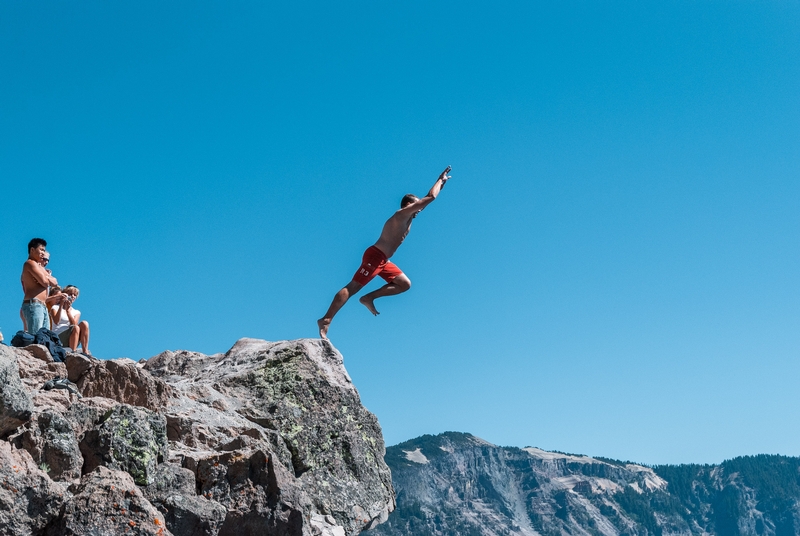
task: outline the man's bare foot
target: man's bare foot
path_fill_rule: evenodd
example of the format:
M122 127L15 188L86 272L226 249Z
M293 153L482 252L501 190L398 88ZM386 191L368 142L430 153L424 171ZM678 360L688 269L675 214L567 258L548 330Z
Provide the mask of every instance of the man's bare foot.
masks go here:
M369 298L368 299L368 295L360 297L359 302L365 306L372 314L376 316L380 314L377 310L374 305L374 300Z
M320 337L327 340L327 334L331 321L330 319L322 318L317 321Z

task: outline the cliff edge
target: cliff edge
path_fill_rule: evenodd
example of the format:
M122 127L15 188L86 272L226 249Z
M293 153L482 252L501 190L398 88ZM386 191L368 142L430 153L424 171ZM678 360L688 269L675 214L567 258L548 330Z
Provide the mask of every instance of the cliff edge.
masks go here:
M381 430L376 417L365 409L336 349L327 341L312 339L277 342L241 338L228 352L209 356L190 351L164 352L140 364L126 359L101 361L70 353L65 363L55 363L43 347L12 348L0 345L0 534L67 535L98 535L113 534L351 536L385 521L396 505ZM82 399L65 389L42 390L46 381L67 376L83 394Z

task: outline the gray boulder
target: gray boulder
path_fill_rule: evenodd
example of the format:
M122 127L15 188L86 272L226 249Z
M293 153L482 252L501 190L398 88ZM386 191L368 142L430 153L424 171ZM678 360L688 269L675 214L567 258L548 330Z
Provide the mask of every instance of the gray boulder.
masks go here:
M4 437L30 419L34 407L30 396L25 390L21 381L19 369L14 351L8 347L0 344L0 437Z
M192 536L196 535L209 536L216 536L226 516L227 509L217 502L196 494L195 474L189 470L170 463L163 463L158 466L154 475L153 483L148 486L142 488L145 497L164 514L167 527L175 536Z
M47 363L53 363L54 361L52 355L46 346L39 344L32 344L22 348L22 350L30 354L38 359Z
M11 444L5 441L0 441L0 536L10 535L36 534L58 517L61 508L70 495L66 489L53 482L38 467L27 451L14 448Z
M264 534L285 535L297 535L306 534L305 509L309 502L290 473L280 464L276 464L276 457L270 453L266 444L257 440L239 442L235 440L235 449L219 454L184 458L184 463L195 474L199 490L203 497L220 502L227 510L225 522L220 529L220 535Z
M177 494L171 494L156 504L163 511L169 530L176 536L216 536L225 520L227 509L219 503L198 496Z
M326 340L306 339L273 343L254 339L240 339L228 353L202 357L188 352L166 352L147 361L143 368L167 381L177 394L165 409L173 448L172 455L181 459L184 466L194 471L201 491L226 507L229 513L219 534L304 534L312 529L311 519L328 516L349 536L385 520L395 505L390 473L383 460L384 445L378 420L361 405L360 397L344 367L342 355Z
M85 433L80 445L80 449L84 457L84 473L90 472L101 465L114 469L125 471L131 475L136 484L144 486L153 483L158 463L163 462L167 454L166 422L163 415L141 408L125 405L119 405L110 410L103 418L97 428Z
M88 397L105 397L121 403L144 407L156 411L165 406L172 393L170 387L164 382L143 371L132 361L127 359L101 360L87 357L81 354L73 353L67 355L66 364L69 380L75 383L83 396Z
M273 343L243 338L227 353L208 356L191 352L165 352L139 365L128 359L102 361L70 353L66 363L54 363L39 353L0 347L0 419L5 437L0 439L0 534L73 535L159 534L223 536L353 536L385 519L395 505L389 471L383 460L384 445L377 419L362 406L357 392L343 366L342 356L326 341L306 340ZM63 390L42 390L47 381L67 375L85 394L81 400Z
M96 428L109 414L109 412L119 405L117 402L106 398L98 397L84 398L77 400L68 407L64 414L66 419L70 422L75 434L79 441L83 439L85 433Z
M49 408L36 414L32 420L23 427L21 433L16 434L12 440L15 446L27 450L31 455L33 459L54 481L76 481L80 479L83 460L75 434L71 424L63 415Z
M163 516L142 494L129 474L99 466L95 470L83 477L73 496L66 501L59 519L47 528L47 536L72 536L153 535L166 536L171 535Z

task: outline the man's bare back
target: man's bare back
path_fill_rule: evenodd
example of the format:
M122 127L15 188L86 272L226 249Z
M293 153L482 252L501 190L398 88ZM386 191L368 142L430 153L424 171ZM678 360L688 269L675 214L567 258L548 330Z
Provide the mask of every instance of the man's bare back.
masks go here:
M376 291L368 293L359 300L374 316L379 314L373 303L375 299L404 292L410 288L411 283L407 276L388 260L393 256L408 234L413 220L420 211L433 201L449 178L449 165L438 179L426 196L421 199L409 194L402 199L401 209L395 212L385 223L378 241L366 251L361 266L351 282L336 294L325 316L317 321L320 337L327 338L328 329L333 318L350 297L356 293L375 276L380 274L388 283ZM377 254L371 250L378 250Z

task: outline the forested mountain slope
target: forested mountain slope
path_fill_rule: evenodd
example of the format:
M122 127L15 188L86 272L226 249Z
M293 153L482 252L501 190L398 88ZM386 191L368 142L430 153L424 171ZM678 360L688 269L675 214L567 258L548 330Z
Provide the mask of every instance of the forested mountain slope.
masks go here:
M647 466L607 459L543 451L535 448L498 447L468 434L450 432L436 436L424 436L387 449L386 460L391 469L397 497L397 510L373 533L380 536L413 536L568 535L594 536L692 534L783 536L800 534L800 458L766 455L741 457L716 465Z

